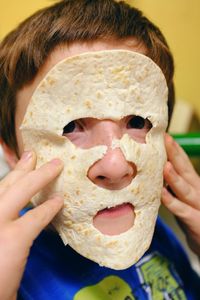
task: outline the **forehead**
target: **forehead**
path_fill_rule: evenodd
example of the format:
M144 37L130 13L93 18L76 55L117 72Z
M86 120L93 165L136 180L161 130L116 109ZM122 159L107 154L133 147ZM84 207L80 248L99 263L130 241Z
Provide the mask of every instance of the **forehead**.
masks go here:
M62 130L65 125L73 120L88 117L94 117L100 119L107 119L118 120L128 115L140 115L145 118L149 118L154 127L161 125L165 128L167 121L167 85L163 74L159 67L150 59L144 55L137 52L117 49L94 52L90 52L68 58L57 64L43 79L34 93L26 114L23 124L25 128L34 128L38 130L48 130L56 134L62 134Z
M17 93L16 125L17 131L24 117L27 108L31 98L34 92L40 83L49 71L57 64L61 61L67 58L87 52L91 52L104 50L121 49L132 51L136 51L143 54L146 54L146 50L142 43L137 41L137 39L131 37L131 38L120 39L98 40L87 42L76 42L69 45L65 45L59 46L51 53L43 66L42 66L34 80L23 88Z
M39 71L37 75L32 82L27 85L17 92L16 99L16 106L15 123L17 140L20 153L23 151L23 146L21 134L19 128L23 120L28 106L32 96L37 87L49 71L58 63L65 58L80 54L86 52L104 50L119 49L123 49L131 51L136 51L141 53L146 54L146 50L142 43L137 41L137 39L133 38L127 38L123 39L117 39L101 40L97 40L83 43L81 42L76 42L69 45L63 45L56 48L51 54L48 58L45 63Z

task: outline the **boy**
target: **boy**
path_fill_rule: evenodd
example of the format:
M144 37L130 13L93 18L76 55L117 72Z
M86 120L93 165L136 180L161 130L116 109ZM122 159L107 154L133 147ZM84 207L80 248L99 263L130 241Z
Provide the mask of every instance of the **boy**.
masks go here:
M2 42L0 49L0 63L1 135L4 151L8 162L14 170L1 183L0 188L1 200L0 204L1 226L0 238L1 242L1 268L0 278L2 299L15 299L33 241L63 206L62 196L54 195L48 200L19 218L18 214L33 196L59 175L63 166L61 161L56 158L35 171L36 155L31 151L24 152L21 134L19 130L32 94L38 85L50 69L64 58L91 51L120 49L138 52L150 57L161 69L165 76L169 90L168 103L169 119L172 113L174 100L173 79L173 60L168 47L160 31L139 12L122 2L118 3L110 0L92 1L80 0L78 1L62 1L49 8L40 11L23 23ZM19 292L19 299L160 299L197 299L198 295L197 278L191 269L183 251L169 230L158 221L151 247L143 258L134 266L125 271L116 271L106 268L102 268L72 251L69 247L65 247L54 232L44 231L38 238L33 245ZM126 161L119 151L111 152L90 170L91 181L103 184L107 188L117 190L128 184L130 179L129 175L133 177L134 171ZM95 126L98 130L98 142L104 138L106 132L111 135L118 134L121 124L114 123L109 120L98 122L94 120L87 120L88 129ZM167 148L171 160L178 172L183 173L181 165L177 157L184 157L180 149L167 137ZM165 170L165 176L167 181L178 196L185 200L181 192L182 185L177 187L173 181L173 177L180 178L169 174L169 163ZM166 191L163 197L164 202L173 209L173 204L178 202ZM80 123L67 128L67 133L73 140L75 132L80 131ZM197 182L197 177L192 170L189 161L185 161L191 177ZM185 220L184 205L177 214ZM139 131L142 136L146 134L146 126ZM194 196L191 205L198 213L198 207L193 204ZM121 231L124 223L119 220ZM197 231L193 230L194 238ZM186 224L190 226L188 218ZM192 179L184 178L190 182ZM190 204L190 198L186 202Z

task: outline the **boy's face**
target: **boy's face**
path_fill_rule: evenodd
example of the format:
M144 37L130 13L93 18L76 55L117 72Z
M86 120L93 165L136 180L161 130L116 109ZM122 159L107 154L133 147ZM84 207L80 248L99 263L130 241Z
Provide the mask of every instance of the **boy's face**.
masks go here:
M90 168L88 175L92 182L101 187L111 190L119 190L127 186L136 175L136 167L126 161L122 152L117 149L111 151L110 147L113 139L119 139L126 133L130 134L137 141L144 143L146 134L150 128L150 123L146 120L139 120L132 116L128 116L119 121L115 122L110 120L100 120L93 118L85 118L69 124L65 131L64 135L68 137L75 145L81 148L91 148L97 145L105 145L109 147L109 151L103 158ZM65 46L57 48L51 55L32 83L26 86L18 92L17 97L16 126L17 139L19 147L20 156L24 150L22 138L19 128L23 120L27 107L36 88L41 81L52 67L65 58L80 54L85 52L116 49L121 49L140 52L145 55L146 49L134 39L126 39L122 41L115 40L107 42L102 41L98 41L87 43L75 43L70 46ZM98 215L94 218L94 226L104 234L115 235L124 232L131 228L134 222L134 213L133 209L130 205L126 205L117 209L103 212ZM136 122L139 125L131 125ZM140 124L144 122L141 128ZM140 125L140 129L136 128ZM84 130L82 129L84 125Z
M133 39L128 39L121 41L97 41L90 43L77 43L67 47L57 48L51 55L32 83L24 87L17 95L16 127L20 153L24 150L21 133L19 129L33 93L35 93L24 121L26 131L27 120L33 120L30 126L33 130L30 145L36 145L39 164L53 154L64 159L65 168L58 181L57 190L61 185L65 200L65 207L61 216L62 221L58 228L62 238L81 254L111 268L122 269L127 267L138 260L148 246L152 235L159 204L159 194L162 184L162 168L165 158L162 134L167 123L166 84L162 71L148 58L134 53L139 52L144 55L146 50ZM59 65L56 64L66 58L88 52L115 49L134 51L133 55L125 52L117 54L113 52L105 54L83 56L75 58L85 63L76 67L68 60ZM47 110L45 114L39 114L40 99L44 96L44 103ZM44 76L56 65L53 79ZM54 133L53 128L62 129L62 138ZM102 63L94 61L97 56L102 58ZM38 123L41 131L38 139L38 132L36 128ZM31 112L30 108L36 107L37 114ZM56 80L56 85L54 80L61 71L61 78ZM27 131L28 135L23 133L25 140L32 133ZM74 114L67 120L72 108ZM117 56L123 62L118 64ZM116 59L109 64L114 55ZM130 57L130 66L126 62ZM152 127L152 133L146 137ZM89 81L83 80L88 75ZM45 137L44 132L51 133ZM98 93L105 96L99 98ZM41 103L41 111L45 110ZM107 247L111 247L110 251L106 251ZM122 76L121 69L126 74ZM51 97L52 104L48 104ZM44 146L51 144L51 148ZM100 88L97 92L96 85ZM109 105L115 109L109 109ZM84 241L89 231L86 241Z

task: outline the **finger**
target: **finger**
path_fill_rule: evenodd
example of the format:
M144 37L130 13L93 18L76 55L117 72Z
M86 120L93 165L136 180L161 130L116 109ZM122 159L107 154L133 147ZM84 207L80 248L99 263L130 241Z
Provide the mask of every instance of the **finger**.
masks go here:
M32 151L27 151L25 152L24 152L21 158L17 163L16 166L13 171L10 172L0 183L0 195L2 195L4 191L5 191L18 180L21 178L30 171L34 169L36 165L36 154Z
M200 183L200 179L193 166L189 158L184 151L173 139L170 135L166 134L165 138L165 142L168 159L173 165L177 173L183 177L186 181L196 188L199 188Z
M38 169L30 172L25 176L19 180L7 191L1 196L0 208L1 216L0 216L2 220L13 219L20 210L29 202L32 197L53 180L57 177L62 170L63 166L62 160L55 159L42 166Z
M175 194L177 198L191 206L199 210L200 210L200 207L199 194L188 182L177 173L173 166L170 162L167 162L164 168L164 178L166 182L170 187Z
M166 188L163 188L162 195L162 201L169 211L179 218L185 223L190 224L191 222L191 221L196 213L197 210L192 207L189 205L183 202L182 202L175 197L169 192L168 192Z
M180 201L164 188L163 190L162 197L162 201L165 206L176 216L178 223L183 231L185 232L188 243L190 247L195 253L199 255L200 251L200 240L199 236L200 220L200 211L183 202Z
M19 219L16 222L18 229L18 233L19 231L21 235L23 240L29 245L27 246L31 246L32 242L39 234L52 220L62 207L64 202L62 197L58 195L54 195L54 196L37 207L29 211Z

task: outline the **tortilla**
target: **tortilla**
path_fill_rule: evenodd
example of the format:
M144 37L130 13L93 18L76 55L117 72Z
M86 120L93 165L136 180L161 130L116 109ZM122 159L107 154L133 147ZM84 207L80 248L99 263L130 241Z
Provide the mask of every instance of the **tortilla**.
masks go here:
M68 244L80 254L104 266L115 269L124 269L137 262L148 248L151 242L159 206L163 179L163 166L166 160L163 134L166 129L168 118L167 100L168 92L165 78L159 67L149 58L136 52L123 50L110 50L106 51L91 52L65 59L54 66L41 82L33 94L21 127L25 149L34 149L37 154L37 168L51 159L57 157L61 158L64 163L63 173L32 200L35 206L44 201L50 193L58 192L63 195L65 204L63 210L58 214L53 223L64 243ZM87 149L81 149L77 147L62 135L64 126L74 120L88 117L117 120L130 115L137 115L150 120L152 127L146 137L146 143L141 144L135 141L126 134L119 140L113 140L113 148L119 147L128 161L133 162L137 167L137 175L128 186L120 190L109 190L99 187L88 179L87 172L92 165L104 156L108 146L102 145ZM135 221L133 227L123 233L113 236L104 235L93 226L93 219L97 212L105 208L119 205L125 202L133 204L135 211Z

